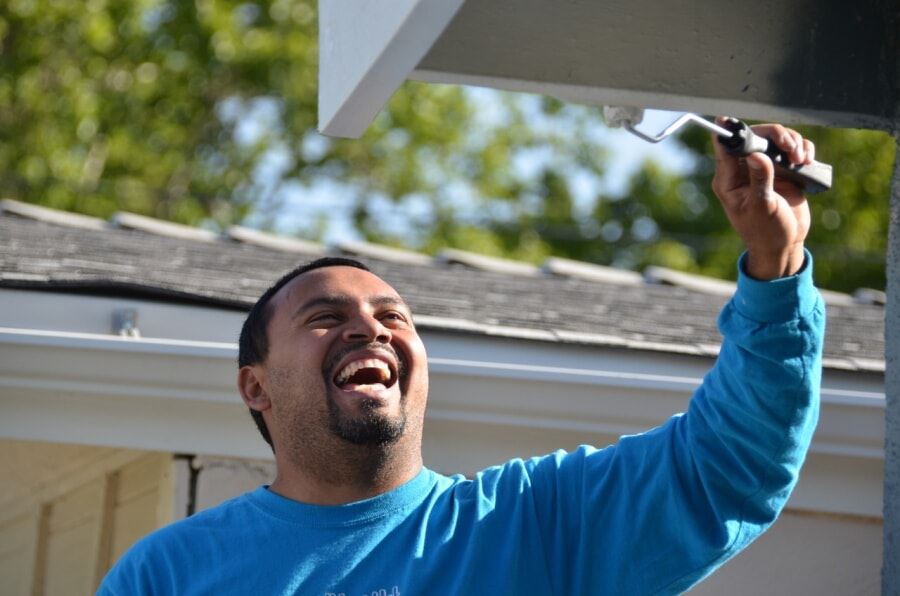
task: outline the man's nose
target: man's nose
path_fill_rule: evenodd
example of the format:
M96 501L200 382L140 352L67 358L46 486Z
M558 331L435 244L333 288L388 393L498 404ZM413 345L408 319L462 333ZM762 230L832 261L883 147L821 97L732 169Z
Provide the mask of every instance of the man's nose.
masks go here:
M392 337L390 330L384 326L380 320L373 316L366 314L361 314L352 318L347 324L344 331L343 336L346 341L355 342L363 340L369 342L374 342L389 343Z

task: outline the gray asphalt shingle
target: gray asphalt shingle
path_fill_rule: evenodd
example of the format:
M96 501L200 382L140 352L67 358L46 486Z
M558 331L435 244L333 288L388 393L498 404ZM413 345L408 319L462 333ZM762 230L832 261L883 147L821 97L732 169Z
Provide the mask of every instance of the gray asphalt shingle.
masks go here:
M616 283L542 275L519 275L479 270L435 260L426 264L402 263L368 257L356 257L394 286L418 315L465 320L467 333L505 333L526 337L531 330L558 341L595 343L705 355L721 340L714 323L726 297L668 285ZM286 271L319 255L266 248L226 239L210 242L161 236L147 232L110 227L103 229L78 228L0 213L0 287L20 287L169 298L174 301L197 302L246 310L266 288ZM883 306L852 304L830 304L825 354L838 368L883 369Z

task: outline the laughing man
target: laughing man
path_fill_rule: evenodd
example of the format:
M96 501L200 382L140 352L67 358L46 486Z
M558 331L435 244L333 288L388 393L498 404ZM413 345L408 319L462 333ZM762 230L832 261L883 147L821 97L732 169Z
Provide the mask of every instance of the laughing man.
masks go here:
M238 388L277 460L275 482L153 533L136 544L107 575L100 594L408 594L655 594L684 592L746 546L775 520L797 479L817 418L824 306L812 283L812 259L803 247L811 217L801 190L775 177L772 162L761 153L734 159L715 142L717 167L713 186L731 223L746 243L735 296L718 319L724 340L718 360L691 401L688 411L641 435L625 437L603 450L589 447L491 467L472 478L442 476L423 467L421 445L428 386L426 352L406 303L388 283L348 259L322 259L288 273L263 295L249 313L240 337ZM813 160L814 146L795 132L774 124L755 127L801 164Z

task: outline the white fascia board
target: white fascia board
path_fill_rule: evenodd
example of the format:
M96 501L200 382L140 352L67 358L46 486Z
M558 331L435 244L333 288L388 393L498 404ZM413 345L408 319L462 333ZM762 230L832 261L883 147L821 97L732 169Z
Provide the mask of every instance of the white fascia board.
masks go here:
M246 448L255 439L235 387L236 345L228 343L162 339L124 338L95 334L0 328L0 437L64 441L256 457L260 449ZM430 418L469 423L562 430L584 434L628 435L656 425L675 412L683 410L711 359L560 345L547 342L525 342L499 338L464 336L431 331L422 333L428 350L431 377ZM875 380L849 389L847 377L830 380L826 373L821 421L813 452L882 459L884 399ZM212 433L209 441L198 444L198 437L189 433L179 439L141 429L147 408L158 408L155 420L171 419L174 426L204 410L229 419L230 432ZM67 411L79 412L82 407L119 413L129 420L119 420L119 428L136 428L113 439L108 424L69 425ZM200 418L194 421L201 427L225 424Z
M249 418L235 390L235 345L160 339L131 339L92 334L2 329L0 333L0 437L178 452L220 453L235 456L266 457L266 450L247 425Z
M146 338L163 338L167 340L183 340L191 342L235 343L247 312L240 311L126 298L69 294L56 291L36 291L0 288L0 327L45 331L62 334L71 333L110 338L114 328L115 313L124 310L134 311L137 330Z
M135 338L72 332L0 327L0 342L25 346L41 346L49 348L67 348L75 350L89 350L110 353L130 352L148 355L175 355L182 357L234 358L236 354L236 345L231 343L185 340L162 338Z
M614 369L602 370L504 362L491 362L434 357L429 359L429 369L431 373L445 373L492 378L525 379L532 381L539 381L593 385L600 384L611 387L632 388L645 390L652 389L663 391L692 391L698 387L702 380L701 376L682 376L659 374L652 372L633 372ZM885 396L883 390L878 390L878 385L867 385L866 389L846 389L827 385L821 389L822 402L829 405L869 408L883 411L885 407Z
M319 132L331 136L355 138L360 137L376 115L425 55L462 5L462 0L323 0L319 4Z

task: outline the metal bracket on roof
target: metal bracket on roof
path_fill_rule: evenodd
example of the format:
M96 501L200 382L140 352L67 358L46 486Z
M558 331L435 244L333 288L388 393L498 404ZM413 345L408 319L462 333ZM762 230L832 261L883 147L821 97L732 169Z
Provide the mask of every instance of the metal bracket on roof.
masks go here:
M112 332L118 336L132 338L140 338L141 334L137 324L138 313L136 309L132 308L122 308L113 311L112 320Z

